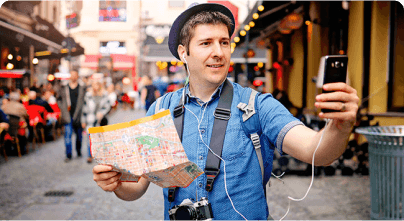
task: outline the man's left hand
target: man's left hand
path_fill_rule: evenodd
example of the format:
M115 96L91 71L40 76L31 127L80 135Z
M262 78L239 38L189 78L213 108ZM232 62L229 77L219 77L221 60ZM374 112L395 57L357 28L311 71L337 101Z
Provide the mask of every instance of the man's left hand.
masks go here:
M331 83L323 85L323 91L333 91L329 93L323 93L316 96L316 101L315 106L318 108L335 110L335 112L330 112L326 113L320 112L318 117L332 119L336 125L340 129L346 129L351 130L356 121L356 117L358 109L359 98L355 89L345 83Z

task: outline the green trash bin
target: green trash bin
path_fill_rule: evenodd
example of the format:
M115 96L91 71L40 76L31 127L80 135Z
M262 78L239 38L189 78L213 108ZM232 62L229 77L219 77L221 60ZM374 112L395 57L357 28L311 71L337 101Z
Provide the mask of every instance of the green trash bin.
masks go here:
M404 220L404 140L404 126L374 126L372 127L366 127L358 128L354 131L365 136L369 143L369 155L371 191L371 219Z

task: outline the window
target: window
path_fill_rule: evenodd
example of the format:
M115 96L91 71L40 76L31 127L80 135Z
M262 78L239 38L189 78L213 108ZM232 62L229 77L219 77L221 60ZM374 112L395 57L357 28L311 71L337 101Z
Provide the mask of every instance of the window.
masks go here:
M118 0L116 1L106 0L102 0L100 1L99 2L99 21L102 22L106 22L110 21L115 22L126 22L127 17L126 6L126 1L122 1Z
M404 112L404 72L401 70L404 70L404 13L403 6L398 2L391 2L390 19L390 53L388 93L388 107L389 111Z
M169 8L183 8L185 5L185 1L169 1Z
M113 41L109 41L107 42L100 42L100 46L99 51L101 54L126 54L127 52L127 50L125 46L125 42Z

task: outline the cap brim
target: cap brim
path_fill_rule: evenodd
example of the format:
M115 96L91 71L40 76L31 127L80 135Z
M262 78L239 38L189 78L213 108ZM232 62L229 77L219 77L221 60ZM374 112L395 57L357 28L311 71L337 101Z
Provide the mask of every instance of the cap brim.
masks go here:
M198 12L205 11L217 11L222 13L231 19L232 22L230 35L232 35L234 31L235 22L234 17L231 11L225 6L220 4L212 3L205 3L203 4L199 4L189 8L177 17L172 26L170 30L168 43L169 49L173 56L180 60L177 49L178 49L180 32L185 23L189 20L190 17Z

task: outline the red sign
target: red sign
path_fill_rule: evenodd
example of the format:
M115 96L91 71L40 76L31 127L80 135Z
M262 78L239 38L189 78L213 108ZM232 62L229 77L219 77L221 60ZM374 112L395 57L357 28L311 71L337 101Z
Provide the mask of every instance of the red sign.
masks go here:
M0 70L0 78L22 78L22 77L25 72L24 70Z

